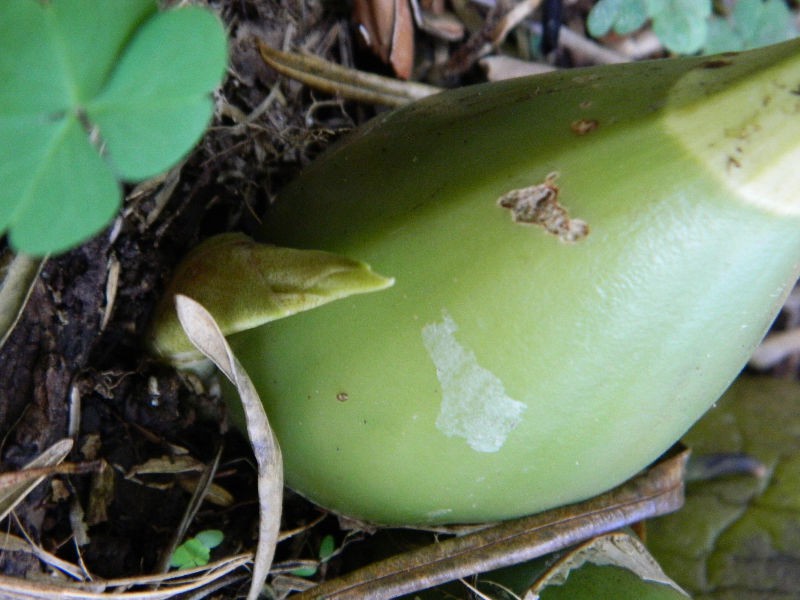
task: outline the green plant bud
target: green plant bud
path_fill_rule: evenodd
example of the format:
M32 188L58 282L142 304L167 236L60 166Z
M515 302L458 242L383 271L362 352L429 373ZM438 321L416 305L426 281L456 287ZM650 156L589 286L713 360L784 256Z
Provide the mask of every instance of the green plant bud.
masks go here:
M397 282L380 293L352 297L233 336L231 345L258 387L283 450L288 485L332 510L384 524L471 522L509 518L590 497L624 481L664 452L711 406L737 374L769 326L798 275L800 249L800 41L745 53L610 66L556 73L446 92L376 118L316 162L284 193L266 222L265 239L286 247L315 248L364 260Z
M289 249L256 242L244 234L229 233L211 237L192 250L179 264L156 310L146 341L150 351L178 367L203 371L210 364L188 339L178 319L173 303L176 294L184 294L201 303L213 314L223 334L228 335L303 311L351 294L370 292L392 285L393 281L373 272L363 263L322 251Z

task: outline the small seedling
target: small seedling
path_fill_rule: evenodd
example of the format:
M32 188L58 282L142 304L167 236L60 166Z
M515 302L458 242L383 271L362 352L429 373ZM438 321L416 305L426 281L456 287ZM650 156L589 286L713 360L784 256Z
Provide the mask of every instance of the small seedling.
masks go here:
M210 551L221 543L224 537L223 531L215 530L205 530L200 532L194 537L187 540L184 543L177 547L170 561L170 566L174 568L181 569L191 568L201 566L208 564L210 557Z
M335 541L332 535L326 535L321 541L318 555L320 564L327 562L334 554L336 550L335 545ZM309 566L299 568L292 571L293 575L301 577L310 577L316 574L319 565Z
M96 2L92 0L4 0L0 9L0 155L0 234L8 231L11 245L20 252L39 255L66 250L101 230L118 210L121 196L120 182L138 182L167 170L188 153L205 130L213 111L211 93L220 83L227 61L226 36L220 20L208 10L192 6L158 13L155 0L128 0L124 2Z

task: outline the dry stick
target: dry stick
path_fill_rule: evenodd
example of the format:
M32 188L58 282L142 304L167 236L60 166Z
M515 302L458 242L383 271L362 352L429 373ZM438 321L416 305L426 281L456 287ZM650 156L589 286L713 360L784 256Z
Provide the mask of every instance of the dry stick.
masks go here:
M251 559L251 555L237 555L199 568L176 571L157 576L144 576L88 582L66 582L56 579L39 581L0 575L0 597L4 599L32 600L37 599L80 600L166 600L180 594L186 594L207 586L214 588L215 582L247 564ZM157 581L168 582L170 586L157 590L129 590L130 587L150 584Z
M15 471L0 473L0 489L27 482L33 479L54 475L71 474L84 474L100 470L101 462L100 460L77 463L62 463L55 465L40 467L25 468Z
M261 56L265 63L280 73L297 80L320 91L367 103L396 107L439 92L439 88L419 83L402 81L363 72L332 63L313 55L282 52L260 41L258 45Z
M656 464L642 474L611 491L581 503L502 523L475 533L451 539L381 561L320 585L292 598L299 600L323 599L327 600L388 599L418 591L478 573L518 564L564 548L594 536L609 532L638 521L677 510L683 504L683 472L689 451L684 451Z

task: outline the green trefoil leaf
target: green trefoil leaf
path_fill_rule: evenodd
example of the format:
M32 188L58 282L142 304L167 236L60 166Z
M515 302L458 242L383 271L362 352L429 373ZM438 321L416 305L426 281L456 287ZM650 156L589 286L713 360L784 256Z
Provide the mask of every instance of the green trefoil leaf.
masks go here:
M64 251L98 232L115 214L121 201L121 181L136 182L167 170L189 152L204 131L214 111L210 93L220 84L228 58L223 25L212 12L194 6L157 13L155 0L98 3L93 0L5 0L0 6L0 76L5 83L0 90L0 217L0 233L8 232L12 246L20 252L37 255Z

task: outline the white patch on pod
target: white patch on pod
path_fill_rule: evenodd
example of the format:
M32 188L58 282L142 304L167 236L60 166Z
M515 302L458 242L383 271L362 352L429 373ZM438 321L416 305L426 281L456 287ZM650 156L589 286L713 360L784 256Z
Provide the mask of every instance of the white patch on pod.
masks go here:
M425 325L422 330L423 343L434 364L442 393L442 401L440 413L435 426L447 436L463 437L471 448L479 452L498 452L511 432L521 421L526 405L508 396L500 379L479 364L473 351L461 345L455 336L458 327L450 315L443 310L443 321Z

